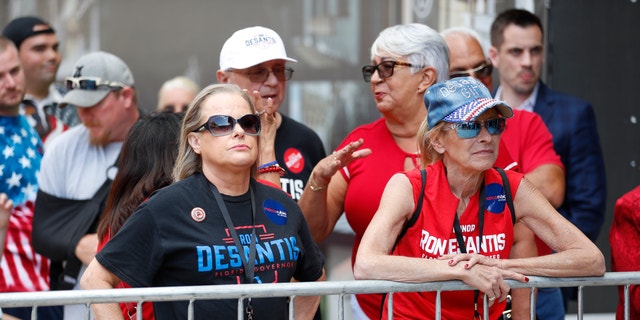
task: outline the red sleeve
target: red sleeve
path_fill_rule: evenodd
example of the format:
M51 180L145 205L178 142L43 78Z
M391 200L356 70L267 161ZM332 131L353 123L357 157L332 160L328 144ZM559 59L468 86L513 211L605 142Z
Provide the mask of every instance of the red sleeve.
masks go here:
M611 270L615 272L640 271L640 247L636 244L640 243L640 186L620 197L616 202L614 210L614 219L610 230L609 239L611 251ZM636 285L630 286L631 318L640 315L640 286ZM620 312L622 306L620 303L618 309ZM618 292L622 293L622 287L620 287Z
M504 160L501 163L501 158L505 157L503 149L506 149L511 161L517 163L518 171L526 174L532 171L539 166L545 164L554 164L564 168L559 155L556 153L553 145L552 136L540 116L532 112L520 110L514 110L514 116L507 120L507 127L501 138L501 144L496 165L504 168L506 164Z
M522 172L527 173L532 171L539 166L545 164L554 164L558 165L564 169L560 157L555 151L552 140L552 136L547 127L544 123L540 116L532 112L523 112L522 116L523 122L522 126L526 128L526 133L523 137L522 147Z

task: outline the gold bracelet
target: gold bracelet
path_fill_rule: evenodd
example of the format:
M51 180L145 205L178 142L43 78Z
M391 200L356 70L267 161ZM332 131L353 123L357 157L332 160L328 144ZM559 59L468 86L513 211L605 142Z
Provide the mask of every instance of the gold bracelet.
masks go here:
M315 178L314 180L312 176L309 181L309 188L313 191L321 191L327 189L328 185L324 186L314 186Z

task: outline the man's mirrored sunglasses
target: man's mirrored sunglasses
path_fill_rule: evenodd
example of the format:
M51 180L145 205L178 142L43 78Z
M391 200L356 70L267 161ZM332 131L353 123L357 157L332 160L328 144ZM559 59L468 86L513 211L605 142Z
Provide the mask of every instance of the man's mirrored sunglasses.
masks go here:
M451 123L450 126L451 129L455 129L458 136L464 139L474 138L478 136L482 128L485 127L489 133L489 134L494 135L501 134L505 130L506 126L506 118L496 118L494 119L490 119L483 122L474 122L476 121L465 122Z
M97 90L101 87L107 87L111 89L120 89L126 86L119 82L107 81L100 78L94 77L67 77L65 80L65 86L68 91L75 89L88 90L93 91Z
M491 76L493 69L492 63L485 63L475 68L467 70L454 72L449 75L450 78L463 77L469 76L483 79Z
M222 136L231 134L233 131L236 123L240 125L247 135L256 136L260 133L261 125L259 116L254 114L247 114L238 119L232 117L227 115L214 115L209 118L206 123L197 128L194 132L200 132L206 129L214 136Z

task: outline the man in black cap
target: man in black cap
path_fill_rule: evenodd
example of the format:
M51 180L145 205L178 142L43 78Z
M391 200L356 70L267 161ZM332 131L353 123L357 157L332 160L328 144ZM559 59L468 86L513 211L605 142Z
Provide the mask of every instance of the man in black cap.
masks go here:
M61 100L61 95L54 85L56 74L61 62L61 56L58 50L59 42L54 30L50 24L37 17L26 16L13 19L2 31L3 36L13 41L18 49L21 63L25 72L26 82L26 94L21 109L21 113L25 114L29 122L36 130L45 144L65 130L69 126L73 126L79 122L74 106L66 108L58 108L57 103Z

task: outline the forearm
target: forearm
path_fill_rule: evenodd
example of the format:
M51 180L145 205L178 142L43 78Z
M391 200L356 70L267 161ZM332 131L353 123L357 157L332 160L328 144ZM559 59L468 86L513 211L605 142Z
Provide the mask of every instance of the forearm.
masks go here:
M87 234L81 238L77 245L76 244L75 253L77 257L83 264L88 265L94 258L97 251L98 241L96 232L91 234Z
M294 308L295 315L294 319L313 319L316 313L321 300L321 296L296 296L294 300L295 307Z
M528 275L551 277L569 277L592 276L602 276L605 271L605 266L604 257L598 249L584 248L578 248L574 249L570 249L552 254L538 257L518 259L507 259L502 261L502 268Z
M294 300L295 319L312 319L314 318L318 308L321 300L321 296L297 296ZM324 268L323 268L321 277L315 281L326 281L326 274ZM296 279L292 279L292 282L297 281Z
M80 281L82 289L87 290L112 289L121 281L115 275L101 265L95 258L89 265L82 277ZM108 304L92 304L91 307L96 320L124 319L123 318L119 305L116 303L112 303Z
M521 289L512 289L510 294L512 299L511 301L512 313L512 318L510 318L514 320L525 319L530 319L530 295L531 289L527 288Z
M91 308L93 312L95 320L117 320L124 319L119 304L115 303L110 303L108 304L92 304Z
M449 266L447 261L443 260L386 255L364 255L358 254L354 267L354 277L358 280L386 280L415 283L461 279L460 274L458 274L460 267L453 267Z
M332 228L330 225L327 210L328 207L327 200L329 188L329 182L317 182L315 170L311 175L308 182L298 203L304 215L314 240L318 243L322 242L330 233ZM327 183L321 185L318 183Z

